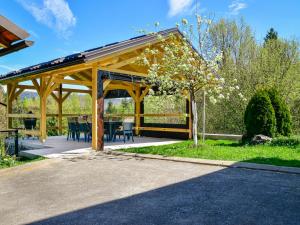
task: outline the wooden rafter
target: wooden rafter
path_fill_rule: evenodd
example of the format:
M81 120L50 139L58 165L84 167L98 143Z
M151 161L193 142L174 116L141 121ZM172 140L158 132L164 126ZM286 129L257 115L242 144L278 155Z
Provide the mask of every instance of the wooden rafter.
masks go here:
M13 97L13 99L17 99L18 97L24 90L23 88L19 88L18 91L16 91Z
M106 67L99 67L100 71L101 70L112 72L126 74L134 75L144 77L148 76L147 73L143 73L139 72L130 71L122 69L113 69Z
M62 88L62 91L65 92L72 92L83 93L87 93L85 94L91 93L91 90L78 89L70 88ZM17 88L22 88L26 90L26 89L31 90L36 90L36 87L35 86L27 85L18 85ZM59 89L55 89L54 91L59 91ZM36 91L39 91L39 87L38 90Z
M58 101L59 103L59 100L55 93L52 92L51 95L57 103Z
M103 89L105 90L108 86L110 84L111 80L105 80L103 84Z
M133 101L137 101L138 100L136 96L132 90L128 89L126 89L129 94L132 98L133 99L135 100Z
M150 86L147 86L146 88L142 93L139 98L140 103L142 101L143 101L144 98L148 93L150 89Z
M73 80L66 79L56 78L55 78L54 81L55 83L62 84L80 85L88 86L92 86L92 82L90 81Z
M86 80L91 81L92 80L91 75L89 75L86 71L83 71L76 73L77 76L83 80Z
M48 96L57 88L59 88L57 87L61 84L57 83L52 83L48 84L45 91L44 90L44 95L47 96Z
M81 74L90 79L91 81L92 77L91 70L82 70L84 71L80 71L80 75Z
M67 92L62 98L62 102L64 102L68 97L68 95L69 97L72 92Z
M39 95L40 95L40 85L38 83L36 79L32 79L32 82L35 88ZM26 89L27 89L27 88L26 87Z
M133 63L134 62L138 59L138 56L133 56L135 57L132 57L128 59L125 60L121 60L120 62L113 64L109 66L108 67L108 68L113 69L117 69L129 64Z

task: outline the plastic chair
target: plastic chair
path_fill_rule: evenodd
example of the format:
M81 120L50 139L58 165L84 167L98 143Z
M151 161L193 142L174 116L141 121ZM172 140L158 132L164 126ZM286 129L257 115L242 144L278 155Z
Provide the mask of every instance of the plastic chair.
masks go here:
M25 118L23 121L25 130L35 130L36 128L36 123L37 119L35 118ZM31 135L27 135L28 138L32 136Z
M122 127L118 129L115 130L114 135L114 140L113 138L114 142L116 139L116 135L123 135L123 140L125 144L126 141L126 136L129 141L131 135L132 141L133 142L134 142L133 133L133 123L123 122Z
M80 134L83 133L84 135L84 141L86 142L88 139L88 135L89 131L88 124L87 122L82 122L84 123L78 123L78 136L77 138L79 143L80 138Z

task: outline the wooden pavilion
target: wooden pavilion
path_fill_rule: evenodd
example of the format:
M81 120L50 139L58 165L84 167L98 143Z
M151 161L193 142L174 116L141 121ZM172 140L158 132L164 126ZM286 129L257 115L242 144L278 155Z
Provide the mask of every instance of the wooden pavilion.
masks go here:
M176 135L185 138L191 138L192 134L191 115L191 104L186 97L186 113L158 114L145 114L143 110L143 100L149 90L148 86L141 82L147 75L147 68L136 63L137 57L143 52L146 47L158 45L159 41L156 35L151 34L136 37L128 40L107 45L39 64L6 74L0 77L0 83L7 85L7 109L8 125L11 129L13 118L23 118L34 117L40 119L40 125L39 130L33 131L26 131L30 134L38 135L41 141L45 141L47 135L46 124L47 116L56 116L58 121L58 130L62 134L62 118L70 115L63 114L62 109L63 103L70 94L74 92L79 93L89 93L92 97L92 148L96 150L103 150L104 122L104 98L113 90L126 90L135 102L135 112L133 115L135 119L135 131L136 135L154 135L159 136L163 133L170 135ZM14 101L25 89L36 90L40 98L40 114L13 114L12 107ZM153 124L148 124L144 122L144 117L185 117L187 122L183 125ZM58 104L58 112L54 115L47 114L47 108L46 101L49 96L52 96ZM183 36L177 28L173 28L159 32L163 37L167 37L171 34L175 34L182 40ZM81 85L87 87L86 89L78 88L79 89L63 87L64 84L73 85ZM24 84L25 81L32 83L32 85Z

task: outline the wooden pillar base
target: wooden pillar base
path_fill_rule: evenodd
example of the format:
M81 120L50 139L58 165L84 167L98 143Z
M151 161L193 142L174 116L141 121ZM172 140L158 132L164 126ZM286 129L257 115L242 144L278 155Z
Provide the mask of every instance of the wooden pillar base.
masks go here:
M98 124L97 126L98 120L98 112L97 114L98 108L97 104L98 106L97 98L98 92L97 88L98 84L98 70L97 66L94 66L92 69L92 149L94 150L98 150L98 145L97 140L98 134Z
M135 125L136 129L135 130L135 134L138 135L140 134L140 130L139 129L141 126L141 115L140 117L141 111L141 102L140 98L141 92L141 88L138 86L136 89L136 93L135 110Z
M58 100L58 123L59 133L61 136L63 132L62 131L62 106L63 104L62 93L63 95L62 90L62 85L61 83L59 87Z

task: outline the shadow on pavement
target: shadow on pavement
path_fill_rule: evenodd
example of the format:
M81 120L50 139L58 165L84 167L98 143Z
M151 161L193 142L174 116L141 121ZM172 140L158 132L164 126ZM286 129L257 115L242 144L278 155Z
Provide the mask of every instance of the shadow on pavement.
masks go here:
M256 158L252 158L244 161L243 162L257 163L262 164L267 164L280 166L295 167L300 167L300 160L284 160L279 158L273 157L254 157Z
M31 223L32 225L44 224L128 224L132 225L137 224L273 224L300 224L300 176L293 174L286 174L240 169L225 168L216 172L142 193L108 202L73 211Z

